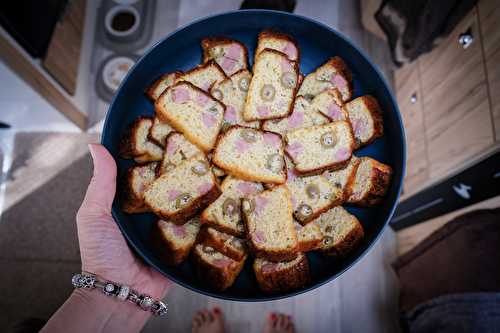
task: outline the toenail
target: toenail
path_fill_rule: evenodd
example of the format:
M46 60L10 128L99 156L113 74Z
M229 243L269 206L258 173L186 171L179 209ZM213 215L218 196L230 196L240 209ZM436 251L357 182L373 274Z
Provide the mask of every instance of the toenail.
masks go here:
M270 316L273 321L277 319L277 317L275 313L272 313L271 316Z
M220 314L221 311L219 307L214 307L214 311L213 309L214 313Z

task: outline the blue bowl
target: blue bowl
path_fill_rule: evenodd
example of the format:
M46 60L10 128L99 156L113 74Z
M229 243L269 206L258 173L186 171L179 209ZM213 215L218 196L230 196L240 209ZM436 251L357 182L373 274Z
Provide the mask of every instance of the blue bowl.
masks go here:
M242 301L263 301L289 297L311 290L337 278L360 259L374 245L392 216L399 196L405 169L405 138L402 122L397 105L386 82L376 67L365 54L344 36L327 26L305 17L281 12L262 10L231 11L201 19L177 30L155 45L136 63L122 83L110 107L104 126L102 143L112 154L117 161L119 173L123 173L133 162L119 158L118 149L121 136L132 121L140 115L154 115L154 107L142 92L159 74L176 70L187 70L201 63L200 39L209 36L225 36L239 40L247 46L250 56L254 53L258 33L263 29L272 28L292 35L298 42L301 52L300 72L307 74L333 56L341 56L353 72L354 98L369 93L377 98L383 110L385 136L357 152L357 156L369 156L393 166L394 174L387 196L381 205L371 208L348 208L362 223L365 230L365 238L362 244L344 260L337 261L326 258L316 253L308 253L313 282L305 288L291 292L271 295L262 293L259 289L252 270L252 260L248 260L244 269L232 287L223 292L215 292L196 277L189 262L176 267L170 267L163 264L149 241L149 236L156 218L153 214L141 214L131 215L123 213L120 208L120 200L116 197L113 207L113 215L130 245L144 261L175 282L197 292L222 299Z

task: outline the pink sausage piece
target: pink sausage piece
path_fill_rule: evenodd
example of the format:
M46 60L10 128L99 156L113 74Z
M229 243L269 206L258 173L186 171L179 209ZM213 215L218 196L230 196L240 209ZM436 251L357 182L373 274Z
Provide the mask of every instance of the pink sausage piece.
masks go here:
M331 103L328 108L327 113L328 116L333 120L342 120L343 117L342 116L341 108L335 103Z
M283 49L283 53L285 53L291 61L292 60L296 60L298 55L298 53L297 49L293 43L288 41Z
M303 146L298 142L296 142L289 145L285 148L286 152L293 158L291 159L295 159L302 153L303 149Z
M268 117L270 113L270 109L269 106L263 105L261 105L257 107L257 112L260 117L264 118Z
M288 119L288 129L291 129L299 127L302 125L303 125L304 119L304 114L303 112L295 111L297 112L293 112L291 116Z
M206 193L210 191L213 185L209 182L205 182L205 183L198 186L197 190L200 195L206 194Z
M340 88L338 89L343 89L347 88L348 83L344 77L340 75L337 74L332 77L331 81L335 87Z
M169 225L172 227L174 235L178 237L184 238L187 234L187 232L185 226L183 225L177 226L179 225Z
M264 140L266 144L270 145L275 148L279 148L281 145L281 141L282 143L280 136L277 135L272 133L264 133L263 136Z
M237 117L236 110L233 106L229 105L226 108L225 112L224 117L225 120L232 123L236 123L237 121Z
M177 87L173 89L172 94L172 98L173 102L181 104L182 103L184 103L190 100L190 95L188 90L182 87Z
M213 115L209 113L205 112L203 112L202 116L202 120L204 124L207 128L211 128L214 127L217 121L217 118Z
M250 195L254 193L258 190L256 185L250 182L241 182L243 183L239 183L237 186L238 191L244 196L246 196Z
M351 151L348 149L344 147L340 147L335 153L335 159L339 161L344 161L350 158L351 156Z
M200 92L198 92L196 98L195 102L200 106L203 107L210 101L210 98L204 94Z
M235 143L236 148L235 146L237 152L243 153L251 148L251 144L241 138L238 138Z
M177 197L182 193L178 190L170 190L167 194L167 196L169 200L169 201L173 201L177 199Z

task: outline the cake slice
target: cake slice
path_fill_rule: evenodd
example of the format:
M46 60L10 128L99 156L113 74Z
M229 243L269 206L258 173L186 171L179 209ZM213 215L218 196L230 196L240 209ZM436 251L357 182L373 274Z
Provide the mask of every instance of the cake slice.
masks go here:
M295 165L295 169L297 173L302 175L313 174L318 174L326 170L342 168L348 163L352 155L354 144L354 140L350 123L347 121L336 121L331 123L290 131L285 136L285 140L287 144L285 151Z
M239 261L234 260L217 251L213 247L203 244L197 244L192 251L192 259L196 274L201 282L202 281L213 289L219 291L223 291L231 286L243 268L246 257Z
M311 103L310 108L313 110L315 110L325 116L331 121L338 121L340 120L349 121L349 117L347 111L342 108L343 104L340 93L337 89L333 88L334 89L328 89L320 93L314 97Z
M272 49L284 53L291 61L299 62L300 57L300 53L299 48L295 40L290 36L286 34L275 31L265 30L259 33L257 47L255 53L255 61L258 55L265 49Z
M162 218L181 225L191 218L218 198L221 193L215 177L211 171L207 160L204 155L199 154L182 162L174 169L162 175L153 182L146 190L144 196L145 202L156 214Z
M245 224L250 245L257 257L262 257L272 261L279 261L292 260L297 256L298 246L298 241L292 214L292 207L290 193L286 186L278 186L270 190L244 198L241 202L242 206L242 213Z
M218 135L221 128L224 115L225 106L220 102L204 91L187 82L180 82L169 88L160 96L155 103L156 114L164 121L168 123L177 131L183 134L189 141L197 146L205 152L210 151L215 144Z
M356 173L360 160L360 159L353 155L347 166L341 169L335 170L328 170L323 173L323 176L327 178L332 185L341 191L342 195L342 203L346 201L350 197L350 192Z
M181 76L183 72L177 71L169 73L163 74L150 85L145 92L146 96L153 102L169 87L174 84L175 80Z
M329 122L329 119L317 110L310 107L311 103L307 101L303 96L297 96L294 102L294 107L292 113L286 118L270 120L266 120L262 122L262 129L274 132L282 135L291 130L310 127L316 125L321 125Z
M224 133L220 137L215 148L213 156L213 163L235 177L251 181L280 184L284 183L286 179L286 175L284 159L284 146L281 135L274 133L235 125L231 127Z
M310 251L315 250L320 246L323 240L323 235L320 228L318 224L314 223L309 223L304 226L297 222L295 222L295 226L297 234L299 245L299 252L306 252Z
M290 192L294 218L302 224L306 224L318 216L323 212L341 203L343 198L343 194L342 190L334 186L322 175L316 175L304 177L299 177L294 170L294 164L288 159L286 159L287 169L287 178L286 185Z
M211 95L226 105L223 128L226 129L230 126L237 124L248 127L258 128L260 124L258 121L246 122L243 118L242 114L249 86L252 76L248 70L244 69L237 72L228 78L219 83L214 84L210 91Z
M343 102L349 101L352 97L352 75L346 64L340 57L337 56L330 59L325 63L319 67L313 72L307 75L304 79L297 94L305 97L309 100L311 100L317 95L327 89L336 88L341 92Z
M144 163L154 161L159 161L162 159L163 149L159 146L149 140L148 137L149 131L153 123L153 118L141 116L136 119L129 127L122 138L120 145L120 155L122 158L129 159L133 158L138 163Z
M125 213L142 213L152 211L144 203L144 191L156 178L155 171L159 162L151 162L146 164L133 166L128 169L121 183L122 189L120 192L122 196L122 208Z
M353 129L356 145L355 150L372 142L377 138L383 136L383 122L381 109L376 99L368 94L357 98L345 104L344 108L348 114Z
M225 233L219 231L213 228L209 227L203 229L200 238L202 243L213 248L224 255L229 257L234 260L239 261L245 258L247 254L247 249L245 240L241 239Z
M158 145L162 147L165 147L166 143L166 139L169 134L174 131L172 127L168 124L164 122L161 121L158 117L154 117L152 126L151 127L149 131L148 138L149 140Z
M200 42L203 50L203 63L213 60L220 66L227 76L230 76L239 71L247 69L248 65L248 52L244 44L236 40L222 37L213 37L209 38L205 38Z
M184 73L175 79L176 84L183 81L188 82L201 89L207 93L215 83L223 81L226 77L225 73L218 64L214 61L208 61Z
M258 193L263 191L263 187L260 183L250 182L235 178L231 176L227 176L221 184L222 195L205 209L201 216L201 220L202 224L211 226L226 233L240 237L245 236L245 230L240 211L240 202L241 198L247 197L253 194Z
M254 71L247 95L243 113L243 117L245 121L263 120L270 119L282 118L289 115L292 111L295 95L298 85L298 64L288 59L286 55L275 50L265 49L257 56L256 61L253 67Z
M153 243L156 248L156 252L167 265L177 265L183 262L189 254L197 238L200 228L199 218L195 217L183 225L177 225L171 222L163 220L158 220L152 234Z
M378 204L386 194L389 186L392 175L392 168L369 157L361 157L354 179L350 187L350 195L346 202L362 206L370 206Z
M256 258L253 265L254 270L257 281L262 291L269 293L281 293L290 291L305 287L310 283L310 279L309 264L307 258L303 253L299 253L294 260L282 262L271 262L261 258Z
M190 142L181 134L177 132L172 132L167 138L166 142L166 146L163 158L159 167L158 172L158 176L172 170L183 161L188 159L196 155L203 153L198 147Z
M327 255L341 258L346 256L350 252L355 249L358 244L363 240L364 234L363 228L357 218L339 205L324 213L314 221L320 228L324 236L324 237L319 249Z

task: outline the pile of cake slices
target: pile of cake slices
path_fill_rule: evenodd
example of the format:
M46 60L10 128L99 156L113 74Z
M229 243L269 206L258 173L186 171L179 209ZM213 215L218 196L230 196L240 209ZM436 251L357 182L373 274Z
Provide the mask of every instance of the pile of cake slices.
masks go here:
M252 260L256 282L265 293L281 293L305 287L311 281L306 251L318 251L334 260L345 257L364 240L363 226L356 217L343 208L343 204L367 207L378 204L386 194L391 178L391 167L369 157L357 157L355 152L383 135L382 112L376 98L367 95L352 99L352 75L346 63L340 57L333 57L305 77L299 72L300 50L293 37L267 29L259 34L252 69L248 65L248 51L240 41L227 38L206 38L201 41L202 64L186 72L177 71L161 75L146 91L146 95L154 104L155 116L141 117L132 123L122 139L121 156L136 161L124 176L119 192L123 210L128 213L152 212L159 217L151 237L159 254L168 265L178 265L189 258L200 280L213 290L222 291L232 286L247 260Z

